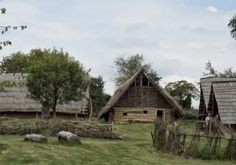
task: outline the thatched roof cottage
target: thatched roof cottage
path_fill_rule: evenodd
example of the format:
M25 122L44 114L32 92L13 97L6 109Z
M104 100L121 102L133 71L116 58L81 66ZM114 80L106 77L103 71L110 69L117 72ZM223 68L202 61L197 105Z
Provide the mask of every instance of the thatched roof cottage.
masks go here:
M23 76L20 74L4 74L0 75L0 83L11 83L13 87L3 87L0 91L0 116L23 117L23 118L39 116L41 111L41 105L30 98L29 99L29 94L26 87L21 85L16 85L21 83L23 80ZM60 105L60 103L57 107L57 116L60 117L68 117L87 116L89 115L91 108L90 100L89 95L89 91L87 91L84 97L79 101L75 102L73 101L68 104L64 104Z
M128 122L152 122L158 117L162 118L163 120L170 121L174 119L183 115L182 108L173 97L169 95L169 93L158 85L151 79L145 74L143 70L141 70L135 74L122 85L118 88L114 94L110 99L106 105L99 114L99 118L105 118L105 121L109 122L113 121L117 123Z

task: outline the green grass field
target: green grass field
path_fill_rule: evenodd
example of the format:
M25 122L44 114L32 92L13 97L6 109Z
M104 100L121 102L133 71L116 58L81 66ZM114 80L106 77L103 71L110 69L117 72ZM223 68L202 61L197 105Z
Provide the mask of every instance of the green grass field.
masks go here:
M0 135L0 165L25 165L29 164L44 165L76 165L86 164L124 165L128 164L139 165L153 164L162 165L173 165L171 164L180 165L208 165L206 164L218 165L222 164L227 165L234 165L236 162L231 161L212 161L208 160L186 159L168 154L158 153L152 146L152 140L150 134L153 128L153 124L127 124L123 125L115 125L115 131L121 134L125 140L91 139L93 138L82 138L82 145L72 146L58 143L56 137L50 137L48 144L42 144L27 142L23 141L24 136ZM192 122L184 122L185 126L189 127Z

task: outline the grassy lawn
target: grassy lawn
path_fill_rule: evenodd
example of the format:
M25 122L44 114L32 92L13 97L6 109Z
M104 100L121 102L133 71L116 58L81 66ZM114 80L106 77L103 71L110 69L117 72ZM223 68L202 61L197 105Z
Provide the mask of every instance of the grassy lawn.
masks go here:
M124 140L112 140L102 139L82 138L82 145L76 146L71 146L64 144L58 144L56 137L50 137L48 144L41 144L26 142L23 141L23 136L12 136L0 135L0 165L23 165L27 164L48 165L57 165L98 164L126 165L127 164L140 165L151 164L166 165L170 164L181 165L205 165L209 164L216 165L224 164L225 165L232 165L236 163L231 161L214 161L190 159L185 159L168 154L158 153L152 146L152 142L150 132L153 128L153 124L127 124L123 125L116 125L114 130L124 136ZM188 125L187 121L184 125ZM191 122L189 122L190 126Z

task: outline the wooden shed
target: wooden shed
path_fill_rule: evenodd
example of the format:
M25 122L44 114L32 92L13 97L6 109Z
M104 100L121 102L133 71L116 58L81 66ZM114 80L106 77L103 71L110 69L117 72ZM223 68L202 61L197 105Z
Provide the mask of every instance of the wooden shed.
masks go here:
M3 74L1 75L0 76L0 83L5 83L5 82L14 84L13 87L3 87L0 91L0 116L6 116L15 117L26 118L39 117L41 113L41 109L42 105L29 98L29 94L26 87L22 84L23 78L21 74ZM59 104L57 107L57 117L68 118L80 116L84 116L85 117L89 115L91 108L91 104L90 102L91 100L89 96L89 91L87 90L84 97L79 101L75 101L77 102L71 101L70 103L66 104Z
M116 123L129 122L152 122L158 117L164 119L162 120L171 121L183 115L182 108L173 97L169 95L169 93L158 85L144 73L142 69L135 74L122 85L118 88L114 94L110 99L106 105L99 114L99 118L105 118L105 121L110 122L112 121Z
M205 120L206 117L209 112L213 117L217 115L219 116L222 123L225 124L236 125L236 78L227 78L211 77L209 78L205 78L201 79L200 86L201 92L200 96L199 113L198 115L200 120Z

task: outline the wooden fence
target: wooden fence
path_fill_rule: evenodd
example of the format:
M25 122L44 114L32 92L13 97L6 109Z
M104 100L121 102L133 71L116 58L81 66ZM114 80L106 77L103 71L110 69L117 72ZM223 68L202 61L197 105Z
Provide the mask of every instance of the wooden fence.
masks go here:
M177 125L168 125L162 121L156 121L155 124L154 132L151 132L154 147L160 151L174 153L172 154L183 156L186 158L198 158L205 159L236 160L236 137L232 136L231 138L227 138L216 136L210 136L198 134L189 134L182 132Z

